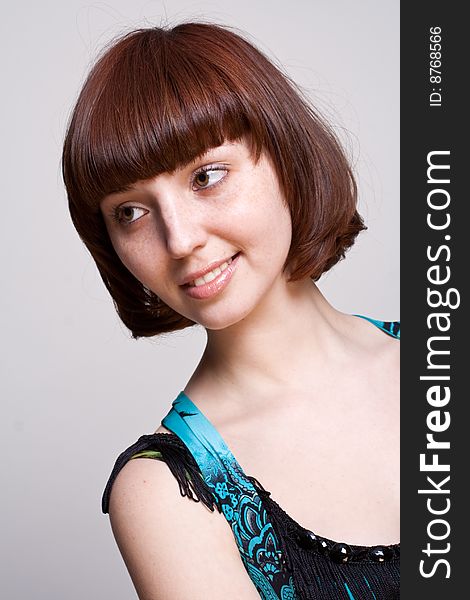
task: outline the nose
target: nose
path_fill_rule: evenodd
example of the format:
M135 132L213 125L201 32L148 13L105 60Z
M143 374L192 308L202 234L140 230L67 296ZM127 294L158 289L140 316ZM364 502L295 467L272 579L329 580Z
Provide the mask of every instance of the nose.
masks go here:
M166 247L168 254L175 259L180 259L190 255L198 248L205 245L207 237L207 233L204 225L200 208L196 206L190 206L191 202L172 199L174 200L161 209Z

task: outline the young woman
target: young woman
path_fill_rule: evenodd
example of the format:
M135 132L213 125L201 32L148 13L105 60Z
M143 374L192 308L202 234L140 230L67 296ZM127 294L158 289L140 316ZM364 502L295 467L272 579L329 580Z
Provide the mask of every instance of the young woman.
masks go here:
M73 223L92 255L121 318L134 337L153 336L198 324L207 331L207 344L200 363L154 434L145 435L119 456L103 495L103 510L110 513L113 532L141 600L194 599L382 599L399 597L398 412L399 324L336 311L314 283L343 256L365 225L356 210L356 185L338 141L289 80L262 53L229 28L203 23L183 23L171 29L150 28L129 33L110 46L92 69L74 109L64 145L63 170Z

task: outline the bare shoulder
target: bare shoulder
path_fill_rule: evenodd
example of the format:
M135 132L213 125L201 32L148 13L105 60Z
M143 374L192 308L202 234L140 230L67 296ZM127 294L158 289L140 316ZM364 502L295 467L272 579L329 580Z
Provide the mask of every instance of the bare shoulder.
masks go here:
M358 353L370 354L371 357L382 358L393 361L399 360L400 352L400 344L399 339L382 330L374 324L363 318L351 315L344 315L346 324L344 328L349 334L351 340Z
M202 504L181 496L178 484L165 463L154 459L138 458L128 462L115 480L111 494L109 511L113 533L136 589L140 600L176 600L188 598L214 600L218 598L260 598L243 565L230 528L223 515L216 511L212 512Z

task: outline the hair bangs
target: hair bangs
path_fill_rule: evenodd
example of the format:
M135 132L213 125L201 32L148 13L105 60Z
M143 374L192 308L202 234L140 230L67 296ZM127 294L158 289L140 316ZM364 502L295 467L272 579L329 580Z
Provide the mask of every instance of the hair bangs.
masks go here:
M366 228L357 210L357 193L350 165L333 131L316 112L294 83L259 50L231 28L212 24L187 22L171 28L138 29L110 43L90 72L75 106L65 139L62 160L62 170L73 224L92 255L122 320L135 337L154 335L187 327L194 323L165 305L127 270L118 257L110 240L99 203L109 193L126 190L132 184L187 165L209 150L225 142L245 138L256 163L263 150L271 160L292 218L292 243L285 263L290 282L310 276L315 281L346 255L359 232Z
M80 167L74 170L79 178L74 184L88 204L96 208L100 200L108 194L124 190L136 181L148 179L164 172L170 172L189 163L212 148L245 136L250 138L252 153L258 158L264 143L263 126L242 90L238 89L209 57L194 53L194 48L185 48L184 44L158 42L153 49L152 38L124 51L131 39L124 38L121 42L124 50L108 65L106 53L96 65L85 84L82 96L86 98L86 104L79 99L70 130L70 152L73 162ZM74 119L81 127L74 127Z

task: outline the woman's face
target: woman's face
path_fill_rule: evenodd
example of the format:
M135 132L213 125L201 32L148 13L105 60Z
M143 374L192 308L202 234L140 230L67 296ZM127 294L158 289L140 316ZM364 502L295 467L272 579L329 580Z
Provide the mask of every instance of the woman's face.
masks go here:
M268 155L263 154L256 165L251 158L248 145L243 141L224 143L179 170L135 183L128 191L109 195L100 204L112 243L122 262L133 275L177 312L209 329L218 330L234 324L255 310L262 310L273 290L286 285L286 276L282 271L291 243L291 218Z

